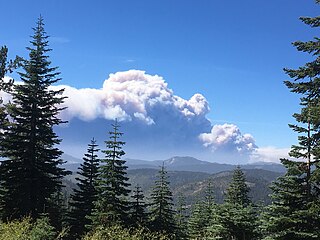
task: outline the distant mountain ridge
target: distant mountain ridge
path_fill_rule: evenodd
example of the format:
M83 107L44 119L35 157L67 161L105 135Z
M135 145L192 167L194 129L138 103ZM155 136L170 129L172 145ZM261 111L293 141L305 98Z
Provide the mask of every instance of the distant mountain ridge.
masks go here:
M131 159L127 159L127 165L130 170L146 168L157 169L164 163L168 171L190 171L194 172L215 173L233 170L237 165L217 163L199 160L195 158L187 156L185 157L176 156L169 159L162 161L160 160L150 161ZM282 173L286 171L284 167L280 164L259 162L257 163L240 165L242 169L259 169L277 172Z
M179 156L175 156L166 160L157 160L151 161L135 159L126 159L126 164L129 170L140 169L158 169L163 163L168 171L183 171L200 172L213 174L225 171L232 171L237 165L217 163L199 160L195 158L187 156L183 157ZM287 170L281 164L261 162L256 163L240 165L242 169L258 169L271 171L281 173L283 173ZM69 155L64 154L62 157L67 162L64 166L65 168L74 172L76 171L82 161Z

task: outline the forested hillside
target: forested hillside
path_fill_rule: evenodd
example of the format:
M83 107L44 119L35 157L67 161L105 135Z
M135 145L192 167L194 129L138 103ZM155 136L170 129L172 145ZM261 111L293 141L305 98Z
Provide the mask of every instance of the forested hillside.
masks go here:
M222 172L214 174L186 171L168 171L169 180L175 203L181 193L185 196L186 205L190 205L198 199L204 197L205 188L210 178L211 179L215 200L216 198L217 203L223 203L223 202L227 188L231 180L233 171ZM264 205L269 204L271 200L269 196L271 193L270 184L283 174L259 169L251 169L249 170L243 170L246 176L246 182L251 190L249 194L250 197L255 204L260 204ZM127 174L132 191L137 184L138 184L143 192L144 192L147 200L150 195L158 170L152 169L137 169L133 170L128 170ZM76 188L76 181L77 173L66 177L64 182L66 186L65 192L69 196L73 188Z

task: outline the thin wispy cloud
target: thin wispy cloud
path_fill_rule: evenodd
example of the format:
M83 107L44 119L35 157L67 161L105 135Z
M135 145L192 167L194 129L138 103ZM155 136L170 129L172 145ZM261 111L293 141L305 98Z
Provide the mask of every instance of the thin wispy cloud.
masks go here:
M69 43L72 41L69 39L64 37L52 36L50 37L50 41L51 43L55 43L64 44Z

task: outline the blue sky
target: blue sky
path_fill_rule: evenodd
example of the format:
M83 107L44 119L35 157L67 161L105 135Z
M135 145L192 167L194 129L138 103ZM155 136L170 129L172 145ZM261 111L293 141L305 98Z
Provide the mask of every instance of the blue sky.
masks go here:
M296 140L296 136L286 125L293 122L292 114L299 109L297 96L289 92L283 84L288 77L283 73L282 67L296 68L311 59L309 55L297 52L290 42L297 40L307 41L318 35L316 29L312 29L302 23L298 18L302 16L316 16L320 8L311 0L276 0L266 1L248 0L244 1L192 0L165 0L161 1L139 0L99 1L49 0L44 2L39 0L23 1L12 0L2 2L2 20L0 26L0 45L8 45L10 57L17 55L25 56L31 30L40 14L44 17L47 31L50 36L50 46L54 49L50 55L54 66L59 66L63 80L59 83L79 89L87 88L100 89L111 73L124 72L133 69L145 71L146 77L160 75L174 95L188 101L195 93L200 93L207 100L210 111L205 111L202 121L206 123L205 127L198 122L193 124L208 133L207 119L214 126L229 126L228 130L251 135L257 147L265 154L284 153ZM216 148L209 144L206 154L204 149L195 147L193 152L183 151L182 147L176 154L189 154L209 160ZM141 151L137 153L128 146L128 157L144 157L149 159L170 157L175 151L165 154L163 149L158 150L159 154L151 155ZM72 142L72 124L79 121L71 119L67 137ZM134 121L127 120L123 122L133 126L124 128L128 131L135 131ZM133 146L134 133L127 133L132 137L127 144ZM172 138L175 146L184 139ZM157 114L146 111L154 120ZM181 132L189 131L190 127L182 128ZM162 145L155 140L153 146ZM149 131L143 128L139 134ZM64 132L60 128L59 133L64 136ZM86 119L85 124L94 121ZM179 122L180 126L189 121ZM73 148L68 145L66 152ZM168 126L157 123L165 128ZM201 134L200 130L193 133ZM156 138L153 132L149 134Z

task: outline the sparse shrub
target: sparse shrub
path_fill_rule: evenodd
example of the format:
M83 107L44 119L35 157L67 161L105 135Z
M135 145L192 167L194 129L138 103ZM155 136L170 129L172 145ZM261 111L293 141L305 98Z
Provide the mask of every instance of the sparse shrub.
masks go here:
M167 235L164 233L152 232L144 228L134 229L135 228L127 229L123 228L120 226L110 226L112 227L107 227L105 228L101 227L96 229L96 230L89 233L85 236L83 240L107 240L105 239L112 240L164 240L169 240L176 239L172 236Z
M64 234L60 232L60 234L56 233L54 227L50 225L48 217L44 217L39 219L34 222L29 218L25 218L21 221L15 220L10 222L4 223L0 223L0 239L11 240L57 240L62 238Z

